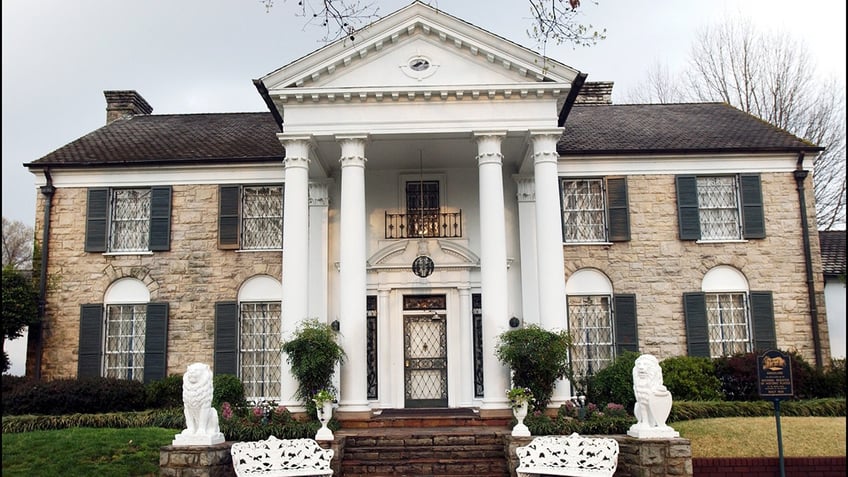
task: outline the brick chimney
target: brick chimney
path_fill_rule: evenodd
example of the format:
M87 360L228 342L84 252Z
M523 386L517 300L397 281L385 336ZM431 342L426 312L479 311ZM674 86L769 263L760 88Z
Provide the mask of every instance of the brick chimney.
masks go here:
M107 105L106 109L107 115L107 125L119 119L128 118L135 115L146 114L152 113L153 109L142 96L133 90L122 90L118 91L104 91Z
M612 104L611 95L612 97L613 82L586 82L575 99L575 104Z

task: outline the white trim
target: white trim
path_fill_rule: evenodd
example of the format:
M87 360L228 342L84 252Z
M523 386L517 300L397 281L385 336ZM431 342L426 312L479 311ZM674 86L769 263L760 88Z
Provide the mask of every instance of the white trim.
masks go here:
M135 278L126 277L117 280L108 287L104 295L104 305L119 304L142 304L150 302L150 293L147 287L142 281Z
M52 184L58 188L87 187L121 187L171 185L230 184L265 184L285 182L285 173L282 161L278 164L246 164L242 165L234 164L215 166L199 166L195 165L183 166L160 166L150 165L143 167L86 168L82 170L51 169ZM46 185L44 174L36 174L36 187Z
M564 177L612 176L646 174L658 175L663 174L721 174L793 172L797 165L797 155L793 153L777 154L752 153L747 154L714 154L661 155L601 156L561 156L558 163L558 175Z

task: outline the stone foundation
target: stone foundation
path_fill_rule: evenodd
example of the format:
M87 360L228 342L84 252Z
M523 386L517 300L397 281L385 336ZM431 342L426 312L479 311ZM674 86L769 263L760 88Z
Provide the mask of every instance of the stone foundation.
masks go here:
M165 446L160 448L160 477L235 477L230 450L232 442L225 442L210 446Z

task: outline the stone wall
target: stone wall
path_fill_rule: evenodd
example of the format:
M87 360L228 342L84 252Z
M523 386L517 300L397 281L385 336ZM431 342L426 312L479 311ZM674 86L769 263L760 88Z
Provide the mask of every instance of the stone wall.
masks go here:
M43 378L75 377L77 373L80 304L102 303L108 286L119 278L134 277L144 282L150 292L151 301L168 302L170 307L167 365L167 374L182 374L188 364L195 362L213 363L215 302L236 301L239 288L248 278L258 275L267 275L280 279L282 271L282 252L239 252L217 249L218 219L218 187L214 185L198 186L174 186L172 200L171 248L169 252L138 255L108 255L84 252L87 189L57 188L54 200L51 244L48 273L50 281L42 361Z

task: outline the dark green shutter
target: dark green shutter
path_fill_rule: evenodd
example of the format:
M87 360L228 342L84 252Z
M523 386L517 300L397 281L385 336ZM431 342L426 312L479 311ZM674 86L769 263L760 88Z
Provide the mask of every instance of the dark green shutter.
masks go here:
M676 179L679 231L679 238L682 240L696 240L700 239L700 222L698 204L697 179L695 176L677 176Z
M613 296L614 303L615 337L616 354L620 354L627 351L639 352L638 335L638 330L636 308L636 294L617 294Z
M768 291L752 291L750 294L750 300L753 331L753 339L754 349L758 351L765 351L777 348L773 306L773 301L772 292Z
M149 303L147 306L147 313L145 343L144 368L144 382L148 383L152 381L160 380L166 377L167 359L168 312L169 308L168 303Z
M218 245L219 249L238 249L239 245L239 210L240 186L219 186L219 222Z
M218 302L215 306L214 371L215 375L222 374L227 374L238 375L238 306L236 302Z
M168 251L170 247L171 197L172 193L170 185L162 187L153 187L151 190L151 207L150 224L149 247L150 251Z
M610 178L606 180L607 190L607 199L609 218L609 240L613 242L630 240L630 228L628 199L626 178Z
M709 334L707 321L705 293L698 292L696 293L684 293L683 297L688 351L688 355L694 357L710 357Z
M107 231L109 204L109 188L88 189L86 224L86 233L84 250L87 252L103 252L107 251Z
M760 238L765 238L764 208L763 205L760 176L755 174L744 174L740 176L740 180L742 211L743 237L747 239Z
M80 325L78 359L78 377L100 377L101 375L103 336L103 304L83 304L80 308Z

